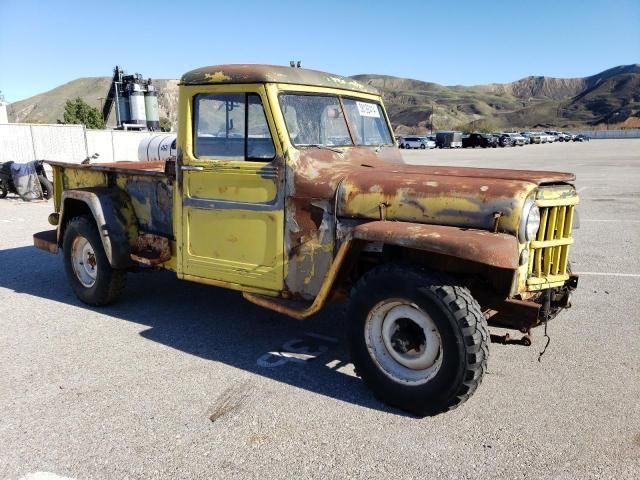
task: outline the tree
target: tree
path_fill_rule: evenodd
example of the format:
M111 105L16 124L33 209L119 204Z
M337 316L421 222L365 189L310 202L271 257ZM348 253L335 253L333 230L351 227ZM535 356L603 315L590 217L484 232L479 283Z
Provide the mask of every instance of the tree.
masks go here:
M471 132L490 133L496 130L496 125L489 120L485 119L478 119L458 126L458 129L464 132Z
M163 132L170 132L172 129L172 124L170 120L166 117L160 117L159 120L160 130Z
M65 104L64 115L64 123L71 124L83 124L86 128L101 129L105 129L105 123L100 112L97 108L91 106L85 102L82 98L79 97L74 100L67 100Z

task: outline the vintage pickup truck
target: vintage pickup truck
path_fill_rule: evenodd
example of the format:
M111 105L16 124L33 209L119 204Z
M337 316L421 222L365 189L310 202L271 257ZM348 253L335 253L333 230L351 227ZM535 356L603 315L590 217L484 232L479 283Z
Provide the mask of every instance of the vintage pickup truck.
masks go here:
M570 173L406 165L395 143L381 97L373 88L349 78L306 69L258 65L220 65L187 72L180 82L177 155L168 161L81 165L53 162L55 211L48 219L57 229L34 234L35 246L56 253L61 248L70 285L82 301L95 307L115 302L122 290L126 272L152 268L172 269L180 279L241 291L246 300L298 319L309 317L331 300L345 302L349 346L356 371L381 400L423 416L451 409L470 397L484 378L489 350L488 324L526 332L570 306L570 293L578 284L568 265L574 209L579 200Z

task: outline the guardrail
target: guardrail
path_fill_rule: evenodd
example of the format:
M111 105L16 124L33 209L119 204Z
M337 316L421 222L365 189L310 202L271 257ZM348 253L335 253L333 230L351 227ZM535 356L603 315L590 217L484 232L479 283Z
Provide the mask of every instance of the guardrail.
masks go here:
M615 139L636 138L640 138L640 129L618 129L614 130L590 130L572 131L572 133L588 135L591 139Z

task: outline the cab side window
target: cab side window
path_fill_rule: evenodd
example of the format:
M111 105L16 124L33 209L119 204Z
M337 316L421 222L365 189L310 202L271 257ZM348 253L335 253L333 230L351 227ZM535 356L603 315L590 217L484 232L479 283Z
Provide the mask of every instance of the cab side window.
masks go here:
M272 138L268 126L264 109L260 98L257 94L229 93L227 94L199 94L194 97L194 153L197 158L207 160L243 160L268 161L274 158L275 152Z

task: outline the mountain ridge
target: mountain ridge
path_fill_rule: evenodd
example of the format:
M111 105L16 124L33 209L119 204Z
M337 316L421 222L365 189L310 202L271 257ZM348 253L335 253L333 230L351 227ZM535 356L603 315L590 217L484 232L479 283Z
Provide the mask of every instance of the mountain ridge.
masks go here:
M447 86L432 82L386 75L366 74L353 75L352 78L377 88L382 94L396 133L419 133L425 131L432 121L434 129L472 127L482 122L496 128L534 128L545 127L560 128L597 127L604 124L640 126L640 63L617 66L587 77L563 78L544 76L528 76L513 82L466 86L461 85ZM99 108L109 88L110 77L82 77L32 97L9 104L8 111L11 120L17 122L32 122L53 123L62 118L65 100L79 97ZM153 82L159 93L160 115L168 118L175 127L177 117L178 80L160 79ZM115 116L112 111L109 124L113 125Z

